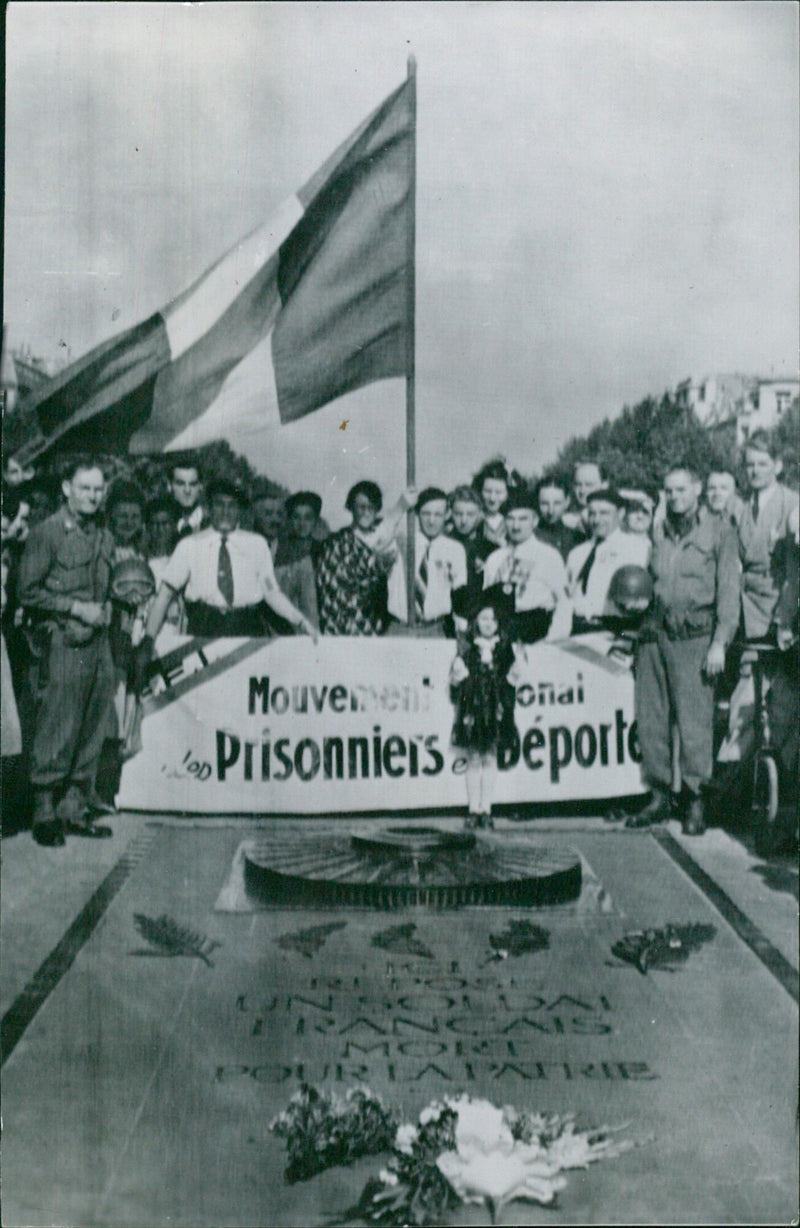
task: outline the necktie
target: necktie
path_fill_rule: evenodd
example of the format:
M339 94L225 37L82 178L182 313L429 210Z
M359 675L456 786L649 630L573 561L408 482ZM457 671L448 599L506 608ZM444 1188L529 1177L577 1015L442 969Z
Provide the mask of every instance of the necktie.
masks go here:
M415 582L415 607L418 615L424 616L425 599L427 591L428 581L429 576L428 563L430 551L430 543L424 551L417 574Z
M759 512L759 492L755 491L753 495L752 514L754 523L757 523Z
M581 592L585 595L587 591L588 582L591 570L592 569L600 542L598 538L594 544L578 574L577 579L580 584Z
M229 607L233 607L234 597L234 587L232 565L227 543L226 535L222 535L219 549L217 579L219 590Z

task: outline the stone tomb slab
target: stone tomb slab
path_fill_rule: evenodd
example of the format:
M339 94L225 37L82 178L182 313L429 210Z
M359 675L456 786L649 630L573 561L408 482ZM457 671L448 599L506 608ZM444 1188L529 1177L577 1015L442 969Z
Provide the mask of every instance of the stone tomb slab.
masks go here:
M214 908L251 825L164 827L24 1032L4 1067L3 1223L34 1225L319 1225L355 1201L376 1160L289 1186L283 1181L284 1147L267 1126L303 1080L341 1091L364 1082L411 1118L434 1096L464 1092L531 1110L578 1112L580 1124L619 1124L649 1144L583 1173L573 1172L555 1210L515 1204L505 1214L506 1223L783 1223L796 1215L796 1068L787 1065L798 1009L787 992L651 836L552 830L529 839L577 853L603 888L604 908L345 911L295 908L225 913ZM612 958L610 946L627 930L669 921L714 923L718 934L675 972L640 973ZM166 956L137 929L134 913L154 921L166 915L196 936L197 953ZM498 953L511 919L526 919L548 930L546 948L503 957ZM475 1208L461 1222L487 1222ZM313 842L314 822L300 825Z

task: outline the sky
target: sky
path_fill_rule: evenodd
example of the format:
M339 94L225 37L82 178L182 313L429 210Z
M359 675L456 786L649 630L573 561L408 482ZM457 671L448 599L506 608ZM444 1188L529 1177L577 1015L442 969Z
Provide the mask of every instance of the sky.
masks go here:
M567 439L648 394L659 394L690 374L731 371L786 375L796 371L798 348L798 9L793 2L421 3L12 3L7 10L4 314L13 344L28 343L36 354L75 357L163 307L303 183L343 139L404 77L410 51L418 62L417 245L417 485L453 486L498 452L526 474L544 467ZM342 524L345 490L360 477L376 478L392 498L405 482L404 383L393 379L362 389L289 426L229 439L259 469L288 486L319 489L330 523Z

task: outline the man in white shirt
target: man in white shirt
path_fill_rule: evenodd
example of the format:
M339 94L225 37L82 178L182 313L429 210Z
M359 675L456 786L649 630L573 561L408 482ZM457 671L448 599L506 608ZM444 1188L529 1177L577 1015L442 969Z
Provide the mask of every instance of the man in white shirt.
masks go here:
M467 555L462 544L444 534L448 506L445 491L435 487L427 487L416 498L415 565L415 579L412 597L416 633L439 637L452 634L452 591L467 584ZM389 579L389 610L402 623L409 619L405 588L404 542L401 538L401 546Z
M623 566L634 565L647 568L650 554L650 539L644 535L625 532L621 527L622 514L625 504L621 495L613 489L608 488L592 491L587 498L588 521L591 538L572 549L567 559L568 591L573 607L573 633L590 630L601 618L619 613L607 595L613 575Z
M168 472L170 493L178 510L178 521L177 530L180 539L200 530L204 525L205 510L201 501L202 486L198 469L195 465L176 463L171 465Z
M445 622L452 614L452 591L467 584L467 557L462 544L443 534L447 513L447 496L443 490L431 486L421 492L416 503L417 525L415 547L415 581L413 599L417 625L424 628L429 634L442 636L446 633Z
M170 603L178 591L185 596L189 634L197 637L258 636L266 633L264 602L301 633L316 635L315 629L280 590L276 581L269 547L262 536L238 528L244 501L243 491L234 483L221 478L209 486L210 527L179 541L162 574L161 585L148 618L145 640L150 642L149 652L160 629Z
M507 544L489 555L484 568L484 588L500 583L506 591L514 590L515 600L514 639L531 644L540 639L554 640L567 637L571 631L572 610L567 591L567 572L559 551L535 538L534 531L536 519L534 495L526 490L512 491L504 507L505 524Z

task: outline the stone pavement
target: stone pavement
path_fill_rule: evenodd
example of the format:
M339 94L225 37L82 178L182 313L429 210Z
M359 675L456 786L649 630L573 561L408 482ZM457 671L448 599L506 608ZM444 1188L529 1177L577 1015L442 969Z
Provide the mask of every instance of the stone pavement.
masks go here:
M434 1095L465 1092L522 1108L579 1113L580 1124L627 1123L625 1134L651 1142L614 1160L568 1176L568 1185L553 1210L516 1203L504 1212L504 1223L788 1223L797 1215L797 877L791 861L765 863L720 830L690 841L672 826L662 836L621 830L587 818L499 824L513 839L579 853L595 892L580 902L526 912L547 934L547 948L497 959L498 940L521 910L498 908L392 911L249 908L225 913L217 907L242 842L286 826L289 820L157 820L122 814L109 842L70 841L65 850L42 850L23 832L2 843L3 1224L145 1226L321 1224L354 1202L378 1159L289 1186L283 1182L284 1147L266 1128L302 1080L341 1090L364 1081L410 1118ZM713 924L717 935L675 971L640 972L613 957L610 946L627 931L670 921ZM166 914L205 942L196 955L166 955L141 932L134 913L154 921ZM392 933L403 924L415 926L412 944ZM488 1222L475 1208L458 1222ZM301 820L312 844L318 820Z

